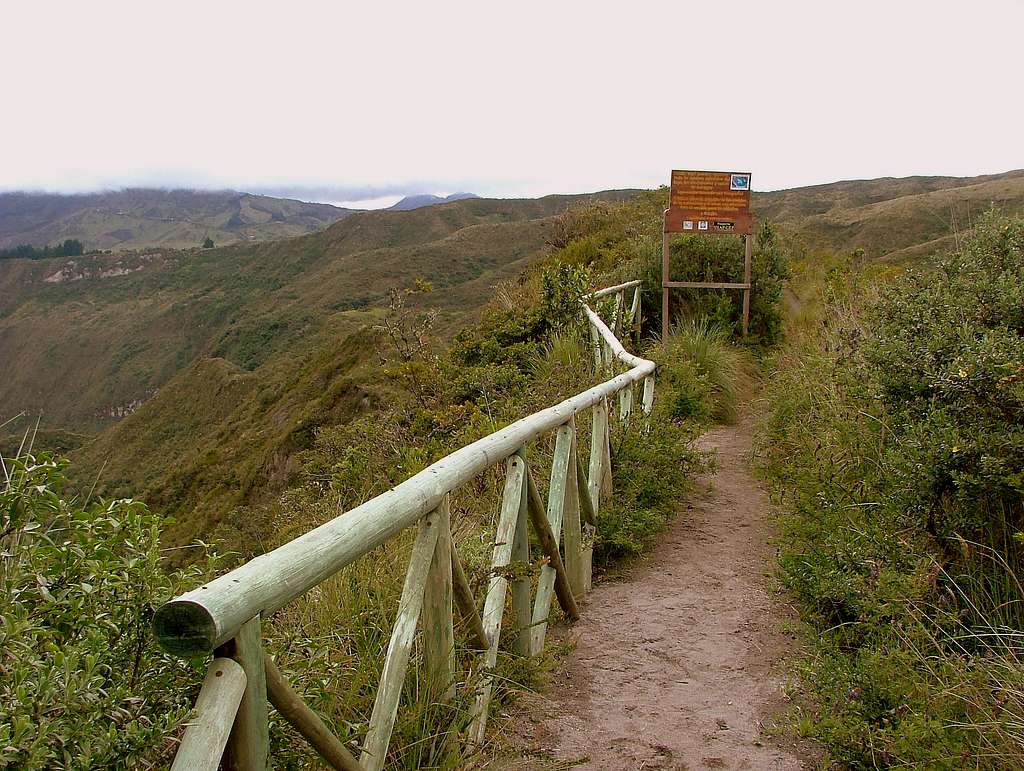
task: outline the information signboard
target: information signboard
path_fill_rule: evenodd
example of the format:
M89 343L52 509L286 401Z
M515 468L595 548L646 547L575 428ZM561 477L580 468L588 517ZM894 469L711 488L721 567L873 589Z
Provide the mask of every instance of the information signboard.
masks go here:
M751 176L750 172L729 172L672 170L669 205L665 210L662 244L662 336L667 339L670 322L669 290L674 288L687 289L742 290L742 333L745 337L748 333L751 287L753 232L753 220L750 210ZM742 282L716 281L672 281L669 275L670 261L669 238L676 233L699 235L731 234L743 236L744 245L744 273Z
M665 232L674 233L751 235L753 231L753 222L750 210L751 173L747 172L727 172L672 170L669 206L665 216Z

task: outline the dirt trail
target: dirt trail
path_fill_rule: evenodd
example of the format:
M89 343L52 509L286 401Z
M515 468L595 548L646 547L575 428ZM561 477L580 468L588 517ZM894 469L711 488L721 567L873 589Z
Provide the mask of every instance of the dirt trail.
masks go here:
M718 449L718 472L700 481L692 499L649 558L620 580L599 584L588 598L582 620L571 629L575 645L541 701L531 706L533 723L517 741L533 760L515 764L520 768L642 769L799 769L804 767L799 753L765 736L763 727L782 706L781 660L793 649L793 642L778 631L785 612L769 592L772 553L766 516L767 498L750 470L751 424L745 419L740 425L713 429L699 441L704 449Z

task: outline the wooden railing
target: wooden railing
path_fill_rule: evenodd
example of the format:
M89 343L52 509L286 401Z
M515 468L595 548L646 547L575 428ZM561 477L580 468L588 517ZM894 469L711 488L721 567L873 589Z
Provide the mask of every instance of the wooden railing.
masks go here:
M456 451L383 494L212 581L161 606L154 620L155 635L166 650L183 656L214 655L196 702L196 715L184 732L172 769L216 769L223 758L228 769L267 769L269 749L268 700L334 769L383 769L417 626L423 631L424 664L430 681L441 685L441 698L450 698L454 685L454 604L470 630L471 645L482 653L484 672L473 703L470 741L483 742L492 688L489 672L495 667L509 588L515 629L514 652L527 657L542 651L553 597L570 621L580 618L579 600L591 586L591 539L584 535L596 527L601 500L611 492L609 399L619 397L619 421L631 419L634 387L642 381L642 412L649 415L654 397L654 363L626 352L615 333L625 329L640 335L641 282L635 281L588 294L587 301L614 297L610 327L585 303L582 309L590 328L596 368L607 380L546 410L533 414ZM260 621L412 525L417 531L373 709L358 760L297 695L262 646ZM481 615L450 533L450 495L482 472L503 462L506 472L492 559L492 570ZM526 445L552 432L556 436L547 502L542 498L526 460ZM530 562L530 526L546 558L531 600L532 581L507 570L513 563ZM588 469L578 457L575 416L588 409L593 413ZM629 369L613 376L616 363Z

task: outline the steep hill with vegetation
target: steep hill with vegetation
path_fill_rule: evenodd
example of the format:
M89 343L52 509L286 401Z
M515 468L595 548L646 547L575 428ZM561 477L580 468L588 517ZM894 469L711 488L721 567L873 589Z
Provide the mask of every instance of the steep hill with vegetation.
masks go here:
M254 370L275 356L305 350L320 331L347 331L371 318L392 287L408 285L418 276L449 292L438 293L436 301L449 304L448 323L486 300L486 286L518 270L543 250L547 219L580 198L557 197L520 201L470 200L407 212L371 212L356 214L319 233L292 240L187 251L158 250L125 255L101 255L68 259L0 260L0 356L10 374L0 382L0 401L3 416L22 412L42 416L43 427L96 430L129 413L200 356L221 357L246 370Z
M70 195L27 192L0 193L0 251L23 243L38 247L71 239L81 241L87 250L107 250L146 249L155 247L184 248L199 246L208 238L217 244L287 238L317 231L350 214L350 210L329 205L229 191L165 190L140 188L108 192Z
M378 212L355 215L321 233L291 241L199 251L156 253L136 271L108 278L98 268L79 280L47 283L48 261L19 261L6 278L22 299L0 319L0 346L23 365L1 388L51 399L39 445L76 448L75 478L84 492L95 485L101 495L139 495L179 521L166 532L172 543L213 534L258 551L267 511L251 508L246 517L230 516L235 507L259 501L290 483L297 472L295 454L308 447L318 426L346 422L389 398L387 384L368 390L365 381L380 381L378 345L369 328L396 314L430 314L432 338L441 342L474 317L493 295L493 285L518 274L546 253L545 241L557 214L585 198L553 197L536 201L466 201L404 213ZM392 310L392 290L418 284L433 291L396 295L405 310ZM108 424L95 440L52 429L70 427L86 431ZM77 389L66 388L65 372L76 372ZM596 199L620 199L627 194L607 193Z

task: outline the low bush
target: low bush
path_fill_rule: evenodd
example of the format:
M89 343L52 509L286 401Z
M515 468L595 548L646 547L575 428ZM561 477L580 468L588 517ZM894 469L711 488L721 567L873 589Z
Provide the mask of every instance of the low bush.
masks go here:
M998 769L1024 766L1020 719L1024 709L1019 545L1014 536L1020 529L1020 398L1013 372L1021 360L1021 222L988 218L957 252L939 260L934 270L912 272L877 291L867 270L840 263L829 275L822 293L822 317L803 337L792 339L775 361L764 396L770 408L759 439L762 464L783 507L779 569L782 582L794 594L810 630L811 655L801 669L816 706L803 709L800 729L824 742L829 760L850 768Z
M655 400L656 408L649 422L635 421L615 436L612 446L614 494L600 509L594 551L594 565L597 570L606 569L617 561L639 555L650 549L658 536L678 513L682 499L692 487L693 478L703 466L702 456L691 444L699 430L695 422L685 422L673 416L668 389L663 388L663 401Z
M161 652L152 639L149 626L155 608L182 587L195 585L207 571L194 568L169 575L161 569L157 517L141 504L132 500L98 501L83 505L61 497L67 463L47 455L4 460L5 481L0 482L0 681L0 766L24 769L106 769L151 768L165 764L174 747L169 739L191 710L202 674L198 667Z

